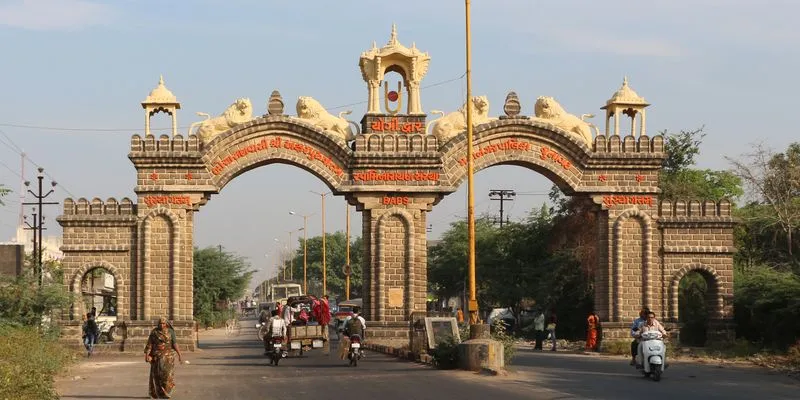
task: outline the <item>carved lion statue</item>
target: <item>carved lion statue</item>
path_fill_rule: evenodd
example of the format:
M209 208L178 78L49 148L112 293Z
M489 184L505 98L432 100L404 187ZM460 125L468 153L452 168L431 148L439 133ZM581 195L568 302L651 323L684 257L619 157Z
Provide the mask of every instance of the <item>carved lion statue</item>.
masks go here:
M593 140L590 125L577 116L567 113L564 109L553 97L547 96L539 96L535 104L535 117L543 121L572 133L576 135L588 145L591 146Z
M349 141L354 139L354 135L349 123L345 118L332 115L316 100L311 97L305 96L300 96L296 105L297 118L305 121L345 141Z
M219 116L212 118L206 113L198 112L197 115L206 117L206 120L193 123L188 130L191 135L193 127L198 126L195 133L203 143L208 143L217 135L229 129L238 125L249 121L253 119L252 113L253 111L250 99L246 98L239 98L232 104Z
M432 122L432 133L437 139L440 145L444 144L466 129L466 102L458 111L447 114ZM489 102L486 96L473 96L471 100L473 103L473 113L472 118L473 126L479 125L495 119L488 116L489 110Z

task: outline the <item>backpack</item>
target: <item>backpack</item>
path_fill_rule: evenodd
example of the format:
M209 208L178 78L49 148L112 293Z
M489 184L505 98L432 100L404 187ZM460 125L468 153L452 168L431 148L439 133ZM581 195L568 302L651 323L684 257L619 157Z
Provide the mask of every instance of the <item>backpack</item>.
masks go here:
M345 327L345 331L348 336L356 335L363 336L363 330L359 318L356 316L349 319Z
M98 334L99 329L97 324L96 321L92 320L87 320L85 330L85 334L91 334L97 336Z

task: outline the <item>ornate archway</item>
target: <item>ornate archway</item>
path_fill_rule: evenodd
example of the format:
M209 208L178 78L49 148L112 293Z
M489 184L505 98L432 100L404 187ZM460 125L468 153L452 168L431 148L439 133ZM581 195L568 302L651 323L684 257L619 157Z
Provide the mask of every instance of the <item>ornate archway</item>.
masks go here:
M360 125L329 113L314 99L300 96L296 104L297 116L285 115L282 96L276 91L270 96L266 114L254 117L250 99L237 99L221 115L193 124L195 128L185 136L133 135L129 157L136 169L136 201L65 200L64 214L58 219L64 228L64 266L72 277L82 266L107 260L117 266L125 286L124 312L130 340L143 340L155 317L169 315L184 343L192 343L192 258L194 213L231 181L246 171L273 163L292 164L313 174L362 213L364 253L364 309L375 342L407 344L411 318L426 311L427 257L426 216L443 197L456 191L466 177L466 140L463 108L426 124L426 115L421 113L419 83L427 71L428 54L399 44L395 32L387 45L362 53L360 67L368 88L369 108ZM721 320L728 321L732 283L733 223L728 202L658 202L658 179L665 154L663 137L647 137L643 117L638 132L633 122L629 133L620 132L620 116L644 116L645 101L628 86L627 80L605 105L607 122L614 118L615 131L601 133L598 128L567 112L550 96L537 99L534 116L521 115L519 99L512 91L505 100L503 117L489 117L486 97L470 99L477 111L473 152L476 171L496 165L510 164L522 166L546 176L567 194L592 199L597 214L599 253L595 273L595 307L604 324L605 338L627 337L627 325L643 304L662 309L671 318L677 318L672 302L676 272L688 265L711 265L720 278L717 283L722 304ZM378 88L385 71L397 71L407 86L407 110L402 114L403 93L384 91L384 109L380 107ZM169 106L173 116L180 105L162 81L143 105L148 118L153 109Z

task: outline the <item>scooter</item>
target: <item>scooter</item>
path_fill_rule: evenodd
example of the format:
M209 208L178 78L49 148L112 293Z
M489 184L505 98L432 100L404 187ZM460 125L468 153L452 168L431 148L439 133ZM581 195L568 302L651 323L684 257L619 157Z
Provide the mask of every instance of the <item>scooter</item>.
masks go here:
M665 368L665 362L666 348L660 332L656 331L648 331L640 335L640 349L637 355L636 360L637 368L641 368L645 377L651 377L653 381L659 382L663 373Z
M361 337L358 335L351 335L350 338L350 342L348 356L349 361L351 366L357 366L358 362L362 357L361 346Z

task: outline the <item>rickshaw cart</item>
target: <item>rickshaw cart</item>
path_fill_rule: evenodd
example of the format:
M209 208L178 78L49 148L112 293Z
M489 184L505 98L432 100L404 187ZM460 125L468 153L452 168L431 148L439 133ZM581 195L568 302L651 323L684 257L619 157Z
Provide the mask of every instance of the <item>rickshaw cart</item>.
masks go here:
M312 349L323 348L328 339L326 330L328 327L319 324L314 317L313 309L315 302L320 302L315 296L309 295L288 297L286 307L299 310L294 314L298 314L300 309L306 309L309 316L309 322L301 321L296 315L288 330L288 342L290 353L294 356L298 355L302 356L304 352L308 351Z

